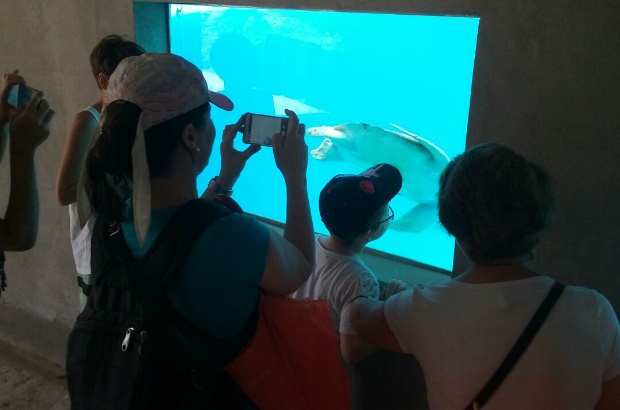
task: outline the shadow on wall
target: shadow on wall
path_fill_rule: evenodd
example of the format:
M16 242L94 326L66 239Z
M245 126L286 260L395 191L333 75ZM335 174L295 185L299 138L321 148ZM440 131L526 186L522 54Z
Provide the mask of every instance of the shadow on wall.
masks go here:
M428 409L425 383L421 368L413 356L379 349L371 356L354 365L345 365L351 379L352 385L353 409L358 410L424 410Z

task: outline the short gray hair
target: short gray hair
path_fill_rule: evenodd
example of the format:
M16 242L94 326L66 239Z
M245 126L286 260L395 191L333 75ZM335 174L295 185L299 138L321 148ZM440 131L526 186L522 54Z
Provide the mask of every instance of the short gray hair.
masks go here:
M440 177L439 202L439 219L448 232L461 242L463 249L473 262L484 263L503 258L533 256L533 252L538 243L540 232L548 227L555 207L555 202L549 176L541 166L527 160L508 147L499 144L487 143L473 147L450 162Z

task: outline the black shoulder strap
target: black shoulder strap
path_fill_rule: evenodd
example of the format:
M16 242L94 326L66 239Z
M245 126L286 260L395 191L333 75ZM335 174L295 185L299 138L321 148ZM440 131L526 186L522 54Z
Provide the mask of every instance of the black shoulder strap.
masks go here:
M153 245L143 257L136 261L131 254L126 244L118 224L114 224L97 217L93 233L91 260L94 274L107 258L113 255L123 260L127 263L135 263L136 273L131 283L139 293L144 294L154 289L157 293L162 291L170 277L177 269L177 264L181 263L199 236L207 227L214 220L231 213L230 210L214 201L199 199L194 199L181 206L168 222ZM78 276L78 285L86 296L90 295L93 283L87 285L82 278ZM174 238L170 242L167 238Z
M479 409L484 405L500 385L529 345L559 298L564 290L565 285L555 282L522 334L502 363L488 382L472 402L465 410Z
M258 319L258 303L237 337L231 340L222 340L205 333L182 315L164 295L170 281L176 274L201 233L215 220L235 212L242 212L240 207L229 206L230 203L198 199L184 204L169 221L147 253L135 263L132 273L132 288L142 300L144 309L149 312L151 323L159 330L163 345L170 346L179 341L177 335L182 338L182 347L185 351L183 355L175 356L178 366L190 365L199 366L204 370L216 369L218 375L224 364L240 351L254 333Z
M138 259L134 258L126 243L118 223L112 223L101 218L97 218L93 231L91 243L91 265L92 275L89 285L78 279L78 283L84 292L89 298L87 304L92 303L90 295L94 287L102 286L100 281L105 280L108 286L119 287L130 285L139 299L146 297L157 298L166 287L168 282L177 271L200 234L217 218L230 214L229 209L206 200L196 199L181 205L176 213L171 217L154 243L144 256ZM106 265L108 260L126 267L113 275L100 276L100 270Z
M144 256L136 261L132 286L140 295L150 295L154 298L164 292L170 279L178 270L201 233L214 221L219 218L231 214L229 210L208 200L194 199L181 206L164 227L155 242Z

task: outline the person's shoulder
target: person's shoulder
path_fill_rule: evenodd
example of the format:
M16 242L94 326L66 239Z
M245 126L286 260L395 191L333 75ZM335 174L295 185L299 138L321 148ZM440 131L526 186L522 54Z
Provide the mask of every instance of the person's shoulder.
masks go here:
M607 301L606 297L604 296L598 291L592 288L587 287L578 285L566 285L565 292L566 292L574 297L595 302L599 302L604 300Z
M88 127L95 127L98 121L99 116L86 109L80 111L76 113L73 119L73 127L75 128L76 126L81 128Z
M97 109L92 106L90 106L83 109L76 113L75 117L76 119L78 118L84 121L92 121L96 122L98 121L100 117L100 113Z
M609 300L600 292L594 289L582 286L568 285L565 289L566 298L575 309L583 314L591 315L594 317L604 315L615 315L614 309Z
M266 225L250 215L237 213L233 213L223 216L212 222L208 228L203 232L202 236L205 237L215 238L222 243L230 241L235 241L240 247L242 244L238 242L249 244L257 240L268 240L269 235L269 231ZM238 240L243 237L243 241Z
M323 251L328 255L323 264L327 268L329 268L341 272L342 275L356 280L363 277L366 278L375 277L374 273L365 265L361 259L348 255L336 253L328 250Z
M358 293L377 298L380 292L379 282L376 276L365 264L361 263L355 258L350 258L349 260L345 259L337 260L332 269L327 269L332 271L332 274L337 273L340 284L345 288L352 287Z
M227 226L231 226L235 225L240 226L267 228L264 224L254 217L245 213L241 213L231 212L230 214L220 218L217 222Z
M357 265L359 266L356 270L355 272L359 278L360 282L372 283L377 285L378 287L378 281L377 277L374 272L365 265Z
M378 298L380 293L380 288L378 280L375 274L369 269L365 269L364 271L360 271L358 278L359 282L359 286L362 294L375 298Z

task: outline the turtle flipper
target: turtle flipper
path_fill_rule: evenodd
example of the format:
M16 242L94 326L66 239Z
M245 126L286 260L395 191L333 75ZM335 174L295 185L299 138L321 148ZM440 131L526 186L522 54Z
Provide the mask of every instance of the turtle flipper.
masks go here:
M446 165L450 160L449 156L440 148L436 145L428 140L413 133L409 131L394 123L389 124L406 135L411 137L427 149L430 153L433 159L439 163L439 164Z
M419 136L409 131L398 125L394 123L389 123L389 124L403 133L412 137L417 138L415 139L419 138Z
M334 148L333 143L329 138L325 138L322 142L320 146L313 150L311 152L312 157L318 160L338 160L342 158L338 151Z

